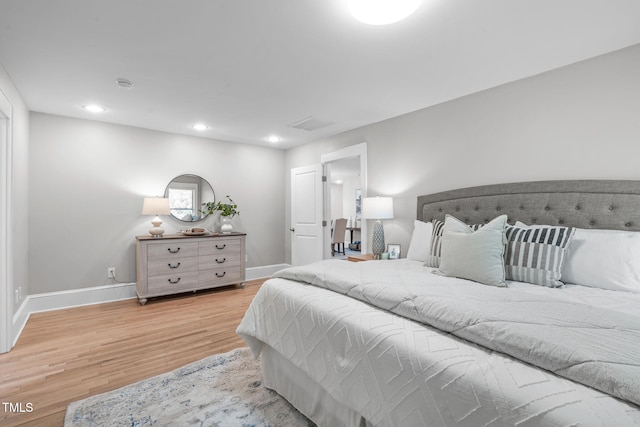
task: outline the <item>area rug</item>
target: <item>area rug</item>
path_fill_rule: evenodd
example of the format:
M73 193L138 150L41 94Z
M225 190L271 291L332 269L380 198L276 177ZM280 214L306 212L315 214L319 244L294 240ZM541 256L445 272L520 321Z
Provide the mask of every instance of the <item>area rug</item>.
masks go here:
M248 348L240 348L227 353L211 356L173 371L132 384L116 390L71 403L68 407L64 427L132 426L314 426L311 422L279 395L263 386L259 360L255 359Z

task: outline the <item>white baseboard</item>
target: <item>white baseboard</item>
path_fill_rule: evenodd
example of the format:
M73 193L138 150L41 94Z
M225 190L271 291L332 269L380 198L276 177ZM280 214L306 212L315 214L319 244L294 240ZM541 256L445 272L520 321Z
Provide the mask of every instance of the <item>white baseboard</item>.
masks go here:
M135 283L118 284L93 287L62 291L29 295L23 302L20 307L14 315L13 324L13 345L15 345L27 322L30 314L35 313L62 309L117 301L136 298L136 288ZM269 277L277 271L290 266L289 264L279 264L266 266L246 268L246 280L251 280Z
M28 296L29 312L33 313L90 305L135 298L136 296L136 290L135 283L124 283L120 284L108 285L47 293L36 294Z
M276 264L274 265L270 265L258 267L246 268L246 280L251 280L271 277L274 273L278 271L292 266L288 264Z
M23 300L23 301L18 310L14 313L13 320L12 333L11 340L11 349L15 345L24 328L25 327L30 314L27 308L28 302L28 297Z

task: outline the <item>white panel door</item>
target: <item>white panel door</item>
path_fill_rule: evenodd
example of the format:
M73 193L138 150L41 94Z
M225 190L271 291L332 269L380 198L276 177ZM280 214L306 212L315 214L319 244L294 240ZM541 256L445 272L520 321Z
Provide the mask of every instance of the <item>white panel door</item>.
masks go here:
M292 264L296 266L323 260L323 229L322 225L323 217L323 197L322 166L318 164L299 168L292 168L291 173L291 232Z

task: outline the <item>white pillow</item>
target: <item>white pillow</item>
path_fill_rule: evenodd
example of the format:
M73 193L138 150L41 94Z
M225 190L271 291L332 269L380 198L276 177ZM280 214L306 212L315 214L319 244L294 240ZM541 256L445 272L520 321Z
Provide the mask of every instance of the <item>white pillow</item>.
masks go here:
M573 239L568 248L562 272L562 278L565 283L569 283L611 290L619 290L640 293L640 232L630 232L611 230L583 229L576 229Z
M429 254L433 228L432 222L426 222L415 220L414 223L414 228L409 248L407 254L407 259L425 262Z
M439 274L467 279L493 286L505 287L504 248L504 232L507 216L502 215L494 219L475 232L463 222L450 215L446 215L443 230L440 265L438 270Z

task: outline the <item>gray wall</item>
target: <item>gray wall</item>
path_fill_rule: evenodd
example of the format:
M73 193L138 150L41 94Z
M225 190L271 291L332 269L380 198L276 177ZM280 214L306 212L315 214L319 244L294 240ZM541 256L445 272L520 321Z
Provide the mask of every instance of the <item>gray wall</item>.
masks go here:
M22 297L20 301L14 304L14 313L26 297L29 291L28 254L28 243L29 227L27 215L28 209L28 168L29 146L29 113L21 96L13 84L5 69L0 64L0 89L12 105L12 198L13 236L13 283L15 289L22 288Z
M394 196L395 219L385 221L386 242L400 243L405 255L410 239L418 195L463 187L506 182L563 179L640 179L640 44L625 49L395 118L367 126L287 151L286 169L320 162L320 155L357 143L368 141L368 194ZM287 226L290 222L290 181L286 174ZM285 241L290 253L289 235L285 231Z
M135 282L135 235L147 235L151 218L141 215L143 197L161 196L170 180L179 175L187 173L200 175L211 184L218 198L229 194L239 206L241 215L234 218L234 228L247 233L248 268L282 263L285 259L283 232L285 225L281 210L285 203L282 189L285 181L284 151L172 134L124 126L31 112L29 179L30 183L28 216L30 227L29 249L30 293L34 294L110 284L106 274L108 267L116 267L118 281ZM196 224L184 224L170 217L163 217L165 232L172 233ZM216 228L217 216L200 223L209 228Z

